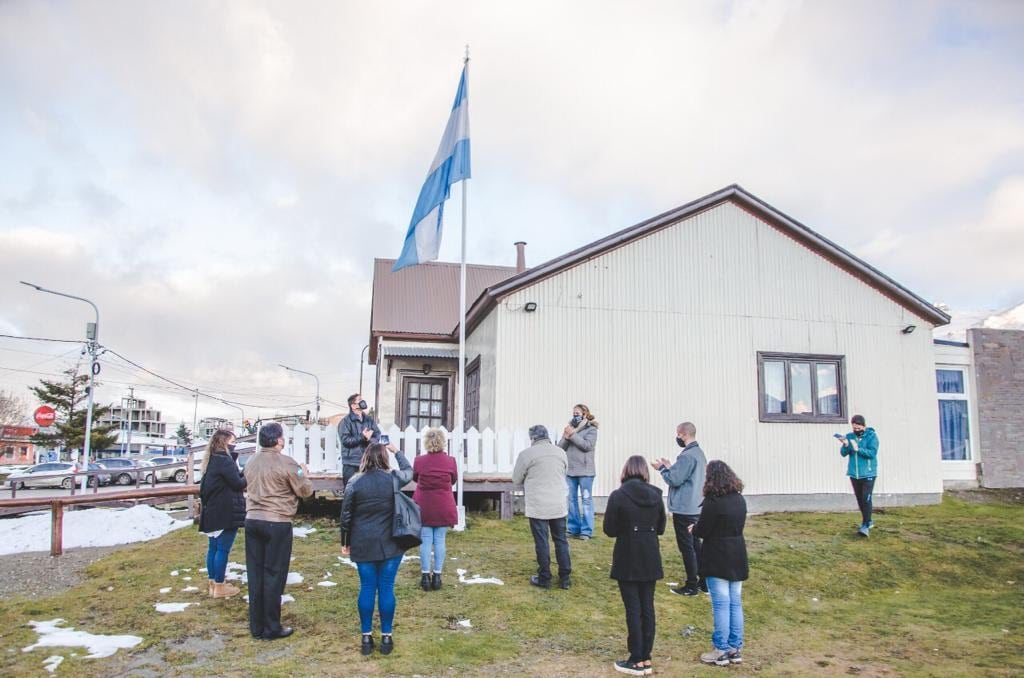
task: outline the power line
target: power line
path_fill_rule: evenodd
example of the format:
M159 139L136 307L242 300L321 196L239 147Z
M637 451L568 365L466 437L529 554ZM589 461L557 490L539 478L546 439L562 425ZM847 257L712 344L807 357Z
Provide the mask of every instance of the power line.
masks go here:
M5 334L0 334L0 338L37 341L69 343L86 343L81 340L59 339L55 338L33 337Z

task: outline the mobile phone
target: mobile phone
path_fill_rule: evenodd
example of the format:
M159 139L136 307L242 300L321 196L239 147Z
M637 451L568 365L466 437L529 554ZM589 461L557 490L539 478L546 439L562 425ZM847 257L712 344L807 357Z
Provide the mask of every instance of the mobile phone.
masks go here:
M837 433L835 433L834 436L836 439L843 440L845 439L845 436L841 434Z
M389 435L385 434L383 434L379 436L379 444L387 445L390 444L390 440Z

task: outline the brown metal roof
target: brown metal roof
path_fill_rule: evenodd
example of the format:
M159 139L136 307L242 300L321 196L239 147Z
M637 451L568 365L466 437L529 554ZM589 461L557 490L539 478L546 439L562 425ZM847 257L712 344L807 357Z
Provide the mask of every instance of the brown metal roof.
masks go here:
M879 291L897 303L937 326L946 325L951 319L946 313L858 257L735 184L613 234L528 270L488 286L467 311L467 330L471 331L502 298L592 258L673 225L681 220L729 201L752 213Z
M459 322L459 287L460 267L459 263L431 262L406 268L393 273L394 259L375 259L371 316L370 364L376 364L376 337L400 337L424 341L449 341ZM467 264L467 304L472 304L486 288L513 276L516 272L515 267L472 265Z

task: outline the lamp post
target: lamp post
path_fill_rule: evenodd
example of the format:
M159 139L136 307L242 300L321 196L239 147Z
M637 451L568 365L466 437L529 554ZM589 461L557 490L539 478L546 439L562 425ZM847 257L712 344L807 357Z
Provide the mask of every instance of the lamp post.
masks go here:
M319 423L320 405L320 385L318 377L313 373L291 367L281 364L278 366L290 371L300 373L311 376L315 379L316 385L315 410L317 423Z
M19 281L23 284L41 292L48 293L88 303L93 309L95 313L95 323L87 323L86 337L88 341L87 348L90 358L89 381L85 430L83 450L82 470L88 472L88 467L91 448L91 434L93 411L95 377L99 366L97 361L99 314L97 306L91 301L82 297L48 289L25 281ZM82 476L82 492L87 491L88 475L87 473Z
M359 393L362 394L363 382L363 373L364 357L369 347L369 343L363 347L360 358L359 377Z

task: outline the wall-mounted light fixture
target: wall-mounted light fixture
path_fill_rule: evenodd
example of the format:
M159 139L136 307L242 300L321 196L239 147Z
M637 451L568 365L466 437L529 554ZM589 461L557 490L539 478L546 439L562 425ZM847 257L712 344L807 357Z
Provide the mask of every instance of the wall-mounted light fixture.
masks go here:
M424 363L422 367L423 374L428 375L429 375L432 369L432 365L427 363Z
M908 325L902 329L901 332L906 335L913 333L917 326L913 325Z
M538 304L535 302L526 302L523 308L525 312L534 312L537 310Z

